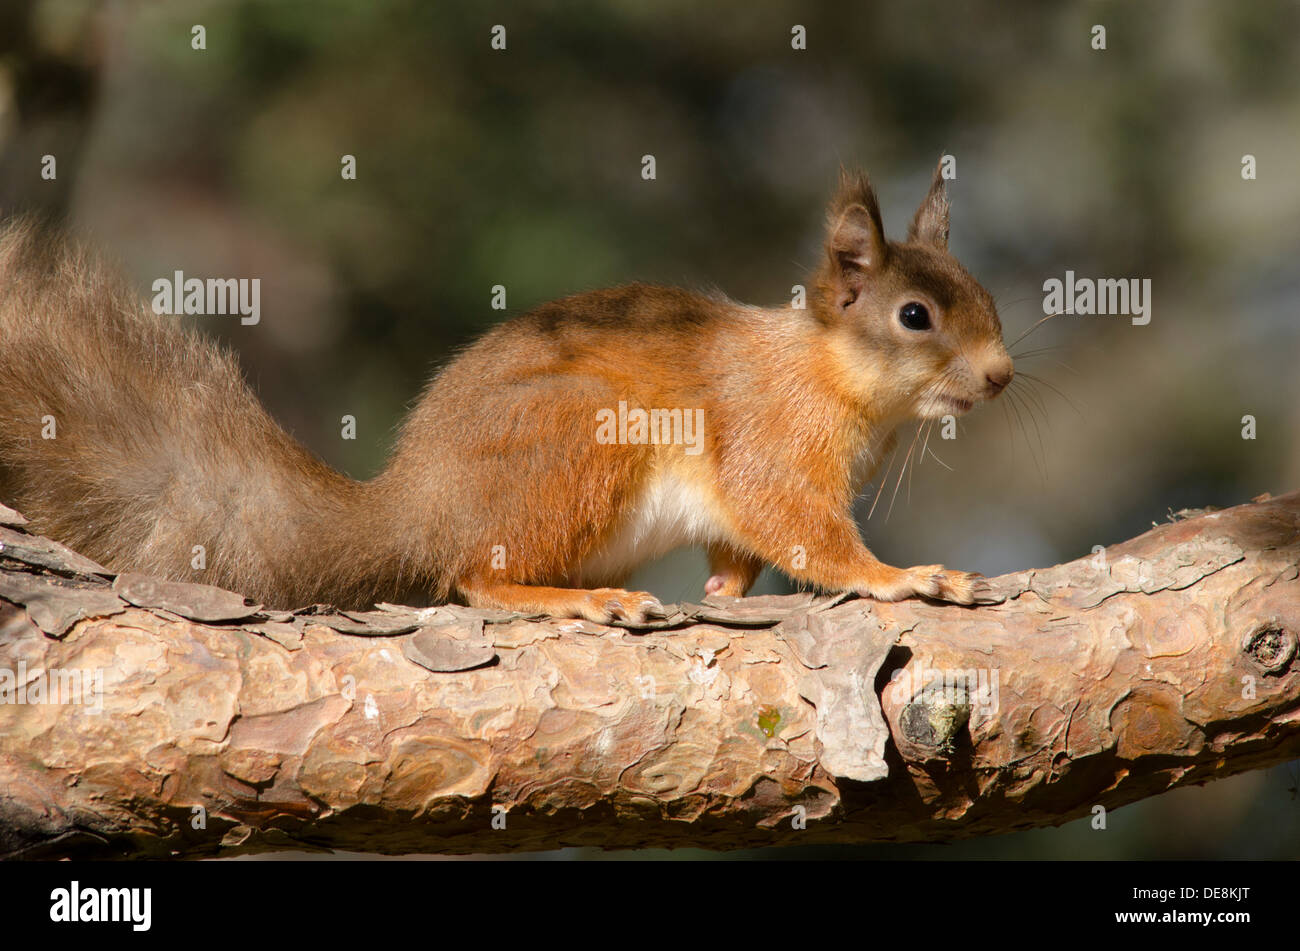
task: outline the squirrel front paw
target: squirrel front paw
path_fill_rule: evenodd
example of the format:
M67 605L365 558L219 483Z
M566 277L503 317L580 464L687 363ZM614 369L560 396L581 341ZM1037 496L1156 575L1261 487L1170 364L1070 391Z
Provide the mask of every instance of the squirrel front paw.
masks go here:
M575 606L574 615L599 623L607 624L613 621L622 621L638 624L651 619L665 616L665 611L659 600L647 592L634 592L612 588L601 588L582 592L582 598Z
M879 577L855 588L857 595L883 601L897 601L910 597L921 596L962 605L974 604L986 583L980 574L947 569L939 564L900 569L883 566Z

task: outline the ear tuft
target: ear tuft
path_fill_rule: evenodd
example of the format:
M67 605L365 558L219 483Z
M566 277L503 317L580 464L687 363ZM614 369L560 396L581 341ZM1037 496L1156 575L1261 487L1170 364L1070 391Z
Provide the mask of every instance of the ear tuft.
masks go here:
M841 166L838 187L828 210L828 219L832 225L853 205L862 205L877 221L881 219L876 195L866 173L860 170L849 170Z
M848 291L847 300L855 299L865 273L882 265L887 255L887 246L876 195L865 173L858 171L851 172L841 168L839 187L828 208L826 249L832 278L841 289Z
M950 221L950 205L946 192L946 182L942 175L943 164L942 159L936 168L930 189L917 211L909 230L908 240L933 246L946 251L948 242Z

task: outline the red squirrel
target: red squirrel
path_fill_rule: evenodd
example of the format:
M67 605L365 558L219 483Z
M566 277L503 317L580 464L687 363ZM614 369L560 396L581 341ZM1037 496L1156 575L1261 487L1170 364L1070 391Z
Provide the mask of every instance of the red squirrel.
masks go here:
M844 173L829 208L824 257L804 307L766 309L673 288L634 284L548 302L491 330L434 376L404 423L392 457L378 476L362 483L333 470L277 426L245 383L233 357L211 340L148 308L131 289L75 246L27 222L12 223L0 237L0 499L28 515L37 530L115 569L220 585L283 608L322 600L343 607L411 598L598 621L644 621L664 610L652 594L619 588L639 564L682 546L703 546L711 564L708 594L743 596L767 563L804 585L884 600L921 596L962 604L975 601L980 576L932 565L899 569L880 562L864 545L850 507L907 421L962 414L1005 389L1013 374L993 299L948 252L949 204L939 170L902 243L886 240L875 193L864 173Z

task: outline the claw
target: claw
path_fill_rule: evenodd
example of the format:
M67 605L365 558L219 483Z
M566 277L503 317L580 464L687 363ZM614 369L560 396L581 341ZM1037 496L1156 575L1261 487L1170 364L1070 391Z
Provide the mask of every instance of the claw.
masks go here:
M977 580L983 577L972 573L946 569L941 565L928 565L902 570L892 569L897 574L885 576L889 579L856 589L858 594L884 601L895 601L910 597L918 596L965 605L973 604L976 600Z
M659 600L646 592L631 592L620 589L597 589L587 593L585 601L578 609L581 616L598 623L609 624L615 621L642 623L651 617L665 617L666 612Z

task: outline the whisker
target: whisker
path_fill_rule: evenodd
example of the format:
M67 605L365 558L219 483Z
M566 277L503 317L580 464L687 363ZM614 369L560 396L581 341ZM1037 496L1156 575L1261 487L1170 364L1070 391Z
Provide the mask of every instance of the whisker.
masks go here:
M896 444L892 455L879 484L871 506L868 513L867 518L869 520L873 517L875 509L879 502L890 472L892 470L894 461L897 457L899 448Z
M1024 379L1034 384L1046 386L1068 403L1082 418L1087 419L1072 399L1058 388L1045 379L1029 373L1017 374Z
M946 396L949 384L960 375L956 366L950 366L926 391L928 396L933 389L935 395ZM912 473L922 463L928 450L928 443L934 427L940 418L932 418L923 422L921 427L918 431L918 435L923 434L921 450L912 469ZM912 474L908 475L908 491L907 496L909 504L912 480ZM938 462L951 472L953 469L932 453ZM909 459L911 454L911 447L909 447Z
M1045 482L1046 477L1043 467L1043 462L1040 456L1034 451L1034 445L1029 436L1028 428L1025 423L1024 416L1028 411L1023 402L1023 397L1018 393L1013 393L1008 389L1004 394L1010 397L1009 403L1024 437L1027 448L1036 466Z
M923 461L928 444L929 434L935 421L931 418L923 423L921 428L924 433L921 450L917 458L917 462L908 478L907 502L910 506L911 494L912 476Z
M1010 344L1008 349L1015 346L1031 333L1040 327L1046 321L1066 314L1066 312L1056 312L1045 316L1037 321L1025 331Z
M930 456L935 459L938 464L944 467L947 471L951 472L955 471L953 467L947 464L935 454L933 450L930 450Z
M904 474L907 470L921 427L918 426L905 457L896 482L894 488L890 504L887 510L885 519L887 524L890 518Z
M1008 353L1013 359L1021 359L1033 357L1046 353L1066 349L1065 345L1060 344L1056 345L1050 345L1019 353Z
M1059 360L1053 360L1052 364L1065 370L1077 376L1079 375L1079 371L1071 365Z
M886 514L886 523L890 519L904 475L908 472L908 466L911 461L916 444L923 430L928 431L924 421L917 428L910 443L898 475ZM920 400L923 402L940 394L940 389L945 389L948 382L956 376L956 367L950 367L937 379L922 390ZM910 491L911 481L909 476L909 484L908 496L910 502Z
M1035 407L1047 417L1047 408L1040 394L1033 388L1037 383L1026 375L1018 380L1012 380L1016 388L1016 392L1025 402L1026 406L1031 398Z
M1030 423L1032 425L1039 448L1039 458L1044 462L1040 468L1043 480L1047 481L1046 464L1046 452L1042 434L1034 410L1034 406L1029 403L1024 392L1017 392L1017 398L1021 400ZM1043 411L1045 416L1045 408Z
M889 521L905 476L908 482L907 498L909 503L914 470L924 458L927 452L941 465L950 472L954 470L933 452L928 449L928 442L938 418L921 419L909 442L897 475L894 479L890 503L886 511L885 520ZM949 384L959 377L959 367L951 366L935 380L922 389L917 402L922 405L935 398L946 396ZM868 521L872 518L889 483L895 460L901 448L896 446L877 488L867 515ZM920 455L915 452L919 441L921 445ZM860 497L865 497L865 490Z
M1036 301L1041 302L1042 298L1036 295L1027 296L1010 301L1002 301L998 295L993 295L995 306L1000 310L1006 309L1031 301Z
M918 465L923 461L928 449L929 435L933 428L935 421L931 420L924 440L922 445L920 459Z

